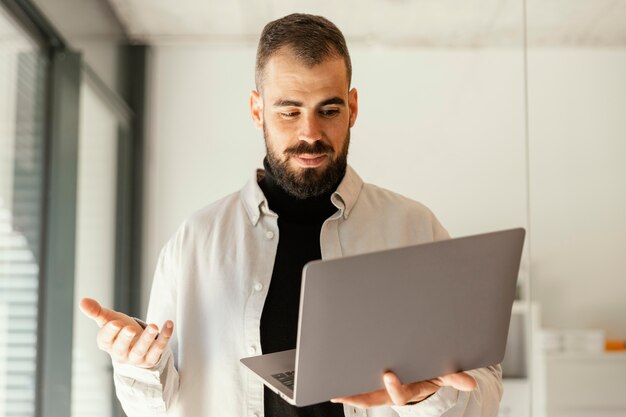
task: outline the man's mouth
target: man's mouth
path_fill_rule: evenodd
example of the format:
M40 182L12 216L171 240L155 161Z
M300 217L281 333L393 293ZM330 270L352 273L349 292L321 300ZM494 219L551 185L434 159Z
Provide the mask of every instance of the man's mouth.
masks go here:
M314 168L320 166L326 159L329 156L325 154L300 154L291 156L300 166L308 168Z

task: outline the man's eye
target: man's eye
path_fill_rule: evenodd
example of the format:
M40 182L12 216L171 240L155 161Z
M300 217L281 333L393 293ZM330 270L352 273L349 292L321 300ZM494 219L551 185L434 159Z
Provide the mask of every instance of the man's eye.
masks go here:
M281 112L280 115L285 118L291 118L295 117L300 113L298 112Z
M320 114L323 116L328 117L332 117L340 113L338 109L326 109L324 110L320 110Z

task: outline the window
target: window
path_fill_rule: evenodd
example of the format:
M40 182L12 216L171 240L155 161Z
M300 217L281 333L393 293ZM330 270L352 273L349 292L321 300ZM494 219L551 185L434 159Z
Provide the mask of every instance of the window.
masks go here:
M0 416L13 417L34 416L36 384L38 288L41 259L41 228L44 169L44 130L45 78L47 63L41 50L4 10L0 8Z
M76 264L74 282L74 305L78 305L80 298L87 296L94 298L107 308L114 307L115 269L116 196L117 188L118 123L116 116L92 87L84 76L81 84L79 131L76 237ZM98 328L93 321L75 311L74 317L72 371L72 416L112 417L112 370L110 357L97 348L95 341Z

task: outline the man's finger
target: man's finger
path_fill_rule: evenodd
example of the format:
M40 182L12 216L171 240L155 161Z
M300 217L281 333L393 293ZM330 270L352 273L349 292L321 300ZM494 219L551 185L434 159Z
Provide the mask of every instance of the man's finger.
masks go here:
M403 405L410 401L412 396L410 394L407 390L407 387L403 385L397 376L393 372L389 371L384 374L383 379L387 392L392 402L396 405Z
M114 341L118 335L123 326L120 322L116 321L110 321L100 329L98 333L96 338L98 347L102 350L109 352L112 346Z
M388 371L383 378L389 396L395 405L405 405L415 402L419 402L424 400L436 392L441 387L431 380L423 381L407 384L402 384L399 378L392 372Z
M345 404L349 406L356 407L364 409L377 406L386 405L390 405L391 401L386 390L380 390L348 397L344 397L334 398L329 401L336 403L340 403Z
M173 323L168 320L164 324L155 342L151 346L145 356L145 362L147 366L152 366L156 364L159 360L169 341L173 333Z
M80 301L79 306L85 315L94 320L95 320L99 327L101 328L108 322L113 319L111 311L105 308L101 307L99 303L95 300L88 298L84 298Z
M129 354L129 360L133 363L137 364L142 363L147 352L154 342L156 336L158 331L155 325L150 325L146 327L146 328L138 339L134 346L132 348Z
M464 372L455 373L447 375L437 378L441 383L442 386L448 386L452 387L461 391L472 391L477 387L477 383L475 379L470 375Z
M130 349L130 347L136 335L136 329L131 326L126 326L120 331L111 348L110 354L113 359L118 362L126 362Z

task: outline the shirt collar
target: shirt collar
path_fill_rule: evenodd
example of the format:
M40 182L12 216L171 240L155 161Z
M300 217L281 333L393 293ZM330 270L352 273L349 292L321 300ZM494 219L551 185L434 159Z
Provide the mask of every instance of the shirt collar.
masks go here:
M248 181L240 193L243 204L252 226L256 226L261 216L267 214L276 216L270 209L267 201L258 183L264 172L262 169L256 169L253 177ZM336 190L331 196L331 201L340 211L342 216L347 219L355 205L363 185L363 181L352 167L348 165L343 179Z
M336 190L331 196L331 200L336 207L342 212L342 216L347 219L355 205L359 195L363 186L363 181L353 168L348 165L346 170L346 174Z

